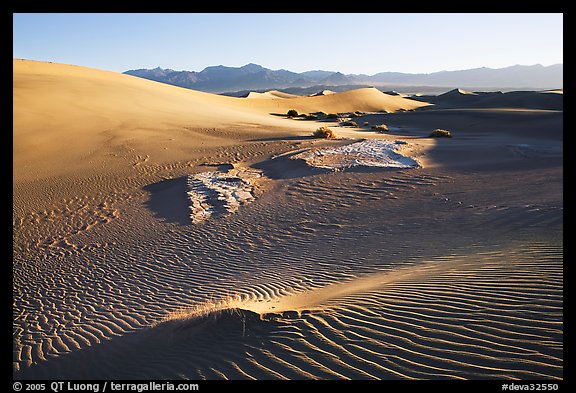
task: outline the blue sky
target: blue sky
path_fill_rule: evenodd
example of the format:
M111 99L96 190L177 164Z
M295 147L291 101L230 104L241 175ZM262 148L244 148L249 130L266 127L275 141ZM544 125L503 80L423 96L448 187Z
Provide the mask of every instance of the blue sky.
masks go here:
M144 14L13 14L13 57L79 65L119 72L137 68L153 68L157 66L179 70L200 71L207 66L215 65L240 66L253 62L272 69L286 69L297 72L319 69L347 73L373 74L384 71L422 73L483 67L499 68L519 64L525 65L538 64L549 65L563 62L563 14L385 14L379 13L363 14Z

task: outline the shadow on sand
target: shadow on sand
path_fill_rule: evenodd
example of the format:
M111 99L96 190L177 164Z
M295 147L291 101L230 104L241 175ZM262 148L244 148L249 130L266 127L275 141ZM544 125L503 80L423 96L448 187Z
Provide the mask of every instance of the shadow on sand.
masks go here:
M301 178L309 176L339 172L344 171L358 173L370 173L390 171L397 171L397 168L358 166L341 168L337 171L330 169L310 166L303 159L292 159L291 157L302 151L298 151L287 153L281 156L263 161L252 165L253 168L261 170L265 176L275 180L284 179L290 179Z
M190 225L190 202L187 197L187 177L183 176L178 178L163 180L144 187L143 190L147 191L150 195L149 199L144 205L153 212L155 217L171 223L176 223L182 225Z
M253 346L262 346L282 323L274 320L261 320L259 315L249 311L238 309L227 309L188 320L166 322L95 343L90 346L55 357L23 369L13 375L14 379L177 379L187 378L198 379L203 375L213 378L220 377L211 373L211 368L226 368L227 360L243 365L246 361L246 352ZM262 362L266 359L256 359ZM237 378L242 376L233 375Z

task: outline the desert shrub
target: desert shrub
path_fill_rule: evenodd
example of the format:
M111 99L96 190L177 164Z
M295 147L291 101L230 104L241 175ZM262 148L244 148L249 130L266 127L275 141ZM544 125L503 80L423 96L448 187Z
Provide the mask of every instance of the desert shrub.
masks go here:
M330 129L326 127L321 127L314 131L313 136L320 138L336 138L336 134Z
M358 124L356 122L352 121L344 121L338 124L341 126L344 127L358 127Z
M365 112L359 111L355 111L354 113L358 116L362 116L364 113Z
M292 109L290 109L289 111L288 109L287 116L291 117L295 117L298 116L298 112L296 110Z
M338 114L332 113L328 114L326 116L327 119L338 119L339 115L338 117Z
M389 129L387 125L385 124L381 124L379 125L375 125L370 128L372 129L382 133L385 132L387 132Z
M306 116L305 114L305 119L308 120L317 120L318 118L318 116L314 114L307 114Z
M452 136L450 131L443 129L436 129L432 131L432 133L428 136L431 137L444 137L451 138Z

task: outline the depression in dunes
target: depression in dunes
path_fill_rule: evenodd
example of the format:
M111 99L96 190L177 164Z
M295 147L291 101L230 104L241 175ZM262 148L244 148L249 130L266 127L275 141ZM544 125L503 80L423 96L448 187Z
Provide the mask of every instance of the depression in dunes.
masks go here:
M386 94L375 88L301 96L279 92L253 93L241 98L199 92L134 77L77 66L14 59L13 68L13 378L18 379L563 379L563 191L562 106L549 107L563 96L546 92L524 92L496 99L466 93L428 99ZM449 131L451 138L431 137L436 129ZM328 138L317 137L321 128L331 130Z

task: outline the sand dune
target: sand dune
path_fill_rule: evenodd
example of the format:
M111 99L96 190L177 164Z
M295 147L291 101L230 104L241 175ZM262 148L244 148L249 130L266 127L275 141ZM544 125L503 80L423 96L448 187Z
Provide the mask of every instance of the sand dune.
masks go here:
M190 157L190 150L202 146L206 148L231 144L231 140L247 139L268 134L264 129L272 127L290 134L306 135L319 126L313 122L295 123L269 114L286 113L290 108L303 112L341 112L359 110L368 111L410 109L426 105L416 101L386 95L375 89L363 89L321 97L302 97L278 101L278 93L264 93L268 99L249 100L194 91L120 74L76 66L21 60L14 60L14 164L16 177L30 179L50 175L58 175L73 168L83 167L87 171L94 171L93 160L106 163L107 171L113 170L122 156L133 153L136 164L141 156L160 163ZM108 151L93 148L104 144Z
M188 90L118 74L73 66L18 60L14 62L13 293L13 375L15 379L430 379L563 379L563 111L522 108L463 109L459 106L381 114L428 105L368 88L314 97L232 98ZM310 137L311 130L330 123L290 119L283 115L291 108L301 113L367 111L355 120L364 128L336 131L344 136L367 140L371 150L392 143L403 147L402 154L423 164L418 168L404 168L351 166L340 171L311 167L292 157L317 151L351 152L354 140L318 140ZM453 139L433 139L426 137L434 127L452 130ZM191 223L191 206L211 213L198 225ZM391 127L388 134L374 133L368 126L385 123Z
M323 378L331 379L404 378L544 378L561 375L562 353L560 346L550 347L547 341L561 335L561 326L548 318L561 313L561 300L552 288L561 284L561 264L551 262L562 257L536 244L534 249L524 253L495 253L478 249L474 258L455 255L424 264L419 267L329 286L298 295L279 297L271 293L238 304L243 307L216 310L193 317L177 317L145 331L121 337L28 370L39 376L65 378L145 378L167 376L173 378L278 379ZM550 262L545 269L548 286L538 282L540 278L530 260L531 252ZM517 261L512 267L500 261L510 256ZM517 284L515 275L534 277ZM270 289L262 287L262 292L267 294ZM540 296L551 295L546 301Z
M479 94L473 92L458 88L453 90L452 90L443 94L439 95L439 97L447 98L450 97L458 97L464 95L472 95L474 96Z
M563 101L562 90L544 91L512 91L504 93L500 92L479 92L473 93L458 88L437 96L430 96L424 95L414 98L435 104L435 108L516 108L536 110L563 110Z
M384 93L375 88L363 88L344 92L318 96L297 98L282 102L286 108L292 107L300 112L313 112L322 111L330 113L361 111L382 111L393 112L399 110L412 110L428 104L397 96L391 96Z
M323 96L332 94L336 94L334 93L336 92L326 89L311 95L312 96Z
M276 98L277 99L292 98L299 97L296 95L282 92L275 90L271 90L263 93L254 92L250 92L247 96L246 98L258 99L262 98L267 99L273 98L272 99Z

